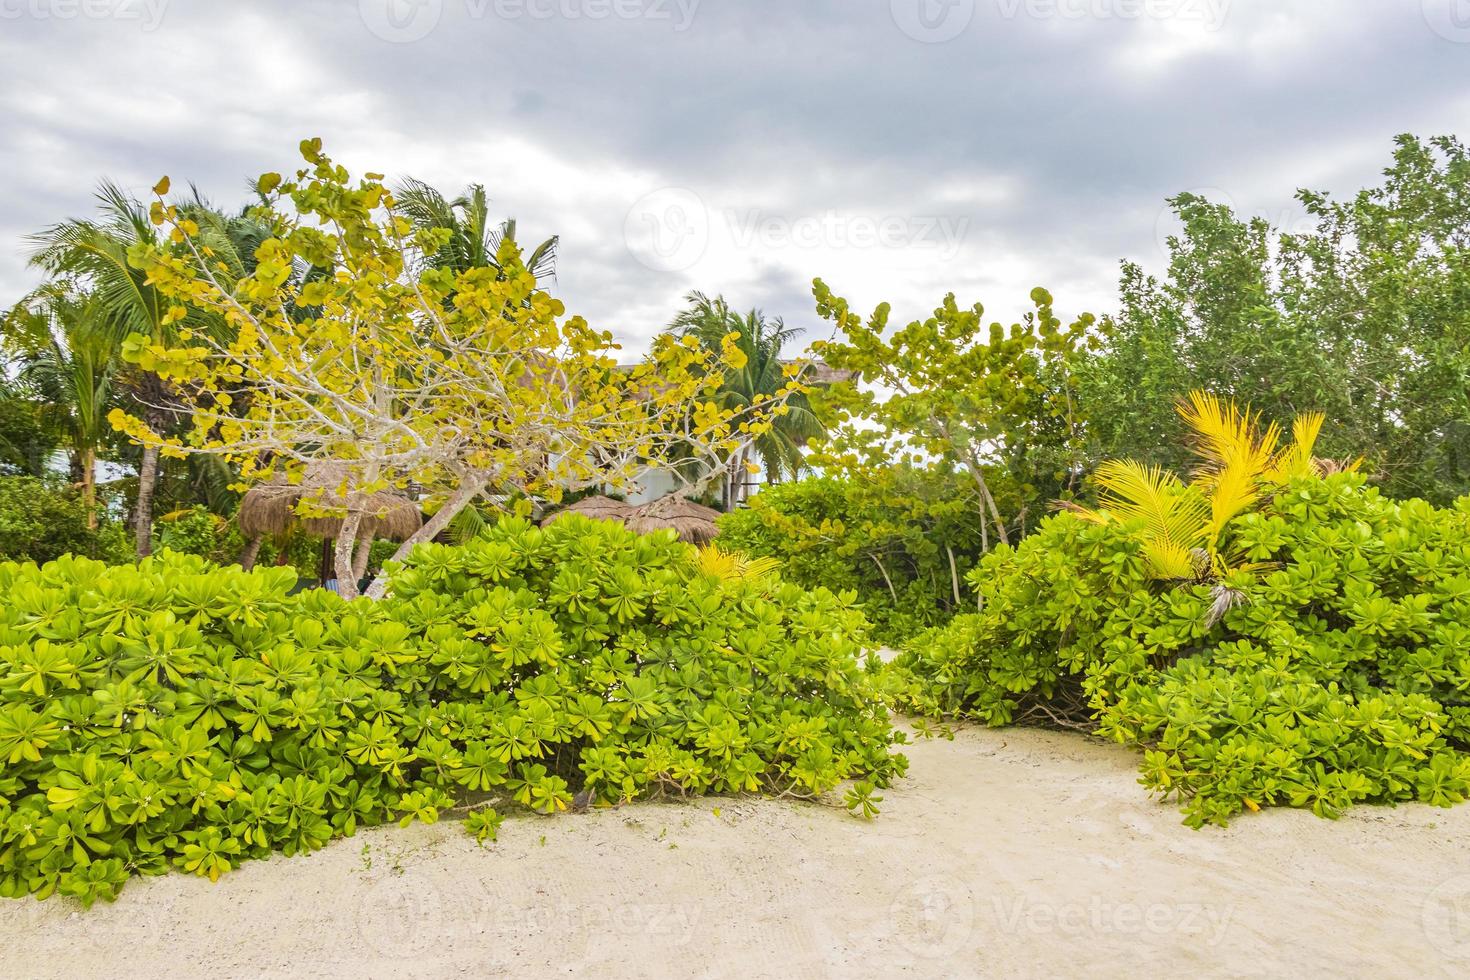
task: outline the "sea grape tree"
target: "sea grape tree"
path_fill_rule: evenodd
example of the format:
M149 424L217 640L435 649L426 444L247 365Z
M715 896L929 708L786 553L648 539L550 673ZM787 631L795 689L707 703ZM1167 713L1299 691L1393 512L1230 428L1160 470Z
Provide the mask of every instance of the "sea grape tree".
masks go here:
M151 220L167 228L173 248L138 246L130 257L172 301L171 320L202 311L224 329L180 332L177 344L139 335L129 338L124 356L172 382L190 401L192 428L172 438L133 416L115 411L113 422L143 444L159 444L167 454L217 454L238 463L247 482L273 477L297 481L311 463L333 461L345 475L336 493L307 494L300 507L344 518L336 553L337 576L350 596L353 542L360 522L373 516L350 504L383 489L421 489L434 515L397 550L400 561L480 495L551 498L592 485L629 489L650 466L673 451L711 460L726 458L757 440L799 384L792 380L769 397L737 409L722 405L713 396L725 362L737 365L742 355L732 336L717 350L664 337L636 367L619 366L612 334L595 330L540 288L512 240L502 240L496 266L458 270L432 262L448 232L411 223L377 173L355 181L311 139L301 143L306 166L289 179L273 173L259 177L257 219L269 229L248 272L222 259L187 209L169 203L167 178L156 187Z
M962 468L974 481L981 505L980 524L988 548L991 530L1001 543L1008 542L1020 515L1002 513L994 485L999 472L1023 481L1041 480L1065 494L1079 478L1084 451L1084 419L1074 394L1076 365L1097 342L1092 315L1084 314L1066 326L1054 314L1052 297L1042 288L1031 293L1036 310L1011 327L985 322L981 304L962 309L950 293L930 317L890 330L890 305L881 304L867 321L853 311L819 279L813 286L819 314L833 323L837 337L813 346L828 365L855 375L820 395L819 401L835 434L819 462L857 475L889 464L896 455L907 464Z

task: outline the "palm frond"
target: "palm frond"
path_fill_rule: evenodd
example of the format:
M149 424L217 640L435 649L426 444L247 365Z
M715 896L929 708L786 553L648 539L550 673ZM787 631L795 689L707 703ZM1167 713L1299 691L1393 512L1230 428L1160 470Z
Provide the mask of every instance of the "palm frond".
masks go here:
M1196 577L1195 550L1183 546L1177 542L1153 536L1143 544L1143 553L1155 578L1167 580L1182 580Z
M1294 478L1319 474L1320 470L1315 461L1314 450L1325 420L1323 412L1307 412L1297 416L1293 422L1293 441L1272 459L1266 470L1265 477L1273 483L1283 483Z
M1245 463L1236 463L1217 473L1209 495L1211 515L1208 531L1208 541L1215 542L1219 540L1229 522L1255 504L1260 498L1260 481L1258 472L1252 471Z
M1262 471L1274 453L1280 438L1280 428L1274 422L1261 431L1257 418L1248 410L1243 410L1233 402L1224 402L1212 392L1195 390L1179 403L1177 412L1193 432L1195 451L1202 461L1196 477L1200 482L1208 483L1221 471L1232 466L1243 466L1256 472Z
M755 580L766 578L779 570L781 565L780 561L769 556L751 557L738 552L725 551L713 543L697 548L695 559L696 567L700 572L726 581Z

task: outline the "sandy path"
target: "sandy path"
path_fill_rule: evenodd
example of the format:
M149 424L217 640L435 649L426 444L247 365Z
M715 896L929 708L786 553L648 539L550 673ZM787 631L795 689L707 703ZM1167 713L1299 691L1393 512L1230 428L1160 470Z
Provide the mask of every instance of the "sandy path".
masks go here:
M831 809L765 801L712 800L506 822L500 842L481 850L453 824L367 831L308 857L249 863L217 884L178 875L131 884L116 904L84 913L64 901L0 901L0 970L7 976L127 975L318 976L563 975L717 977L1149 975L1464 975L1470 968L1470 808L1360 808L1336 823L1298 812L1268 812L1221 831L1184 829L1173 808L1150 803L1136 783L1131 752L1045 731L971 731L911 747L911 776L887 795L883 816L869 825Z

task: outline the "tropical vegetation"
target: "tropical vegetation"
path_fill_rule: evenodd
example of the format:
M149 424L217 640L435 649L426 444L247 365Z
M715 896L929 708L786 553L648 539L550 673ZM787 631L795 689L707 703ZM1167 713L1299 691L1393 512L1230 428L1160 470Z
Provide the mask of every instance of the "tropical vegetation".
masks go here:
M421 545L396 577L391 598L350 602L324 589L288 594L295 575L288 567L245 571L174 553L114 567L72 556L45 565L0 563L0 671L0 894L112 899L131 877L175 869L215 879L248 858L308 852L364 826L462 814L467 832L492 838L506 807L546 813L662 796L762 792L810 799L847 783L846 804L865 816L876 812L877 791L903 772L900 741L859 662L866 623L847 597L797 587L748 568L718 575L723 563L663 533L641 537L614 524L572 517L541 529L509 516L468 546Z
M178 869L214 879L247 859L313 850L362 826L457 816L483 841L510 809L549 813L676 795L757 793L835 803L869 817L906 764L889 712L991 725L1036 724L1090 732L1141 752L1141 782L1202 827L1275 805L1335 816L1359 802L1455 804L1470 794L1470 158L1459 140L1403 137L1380 184L1343 199L1301 191L1308 227L1287 232L1196 195L1178 196L1166 271L1123 264L1118 310L1065 317L1041 287L1014 323L952 294L905 323L884 302L865 317L821 279L812 294L822 340L777 316L696 290L638 359L554 296L559 239L525 250L478 183L451 197L422 182L351 173L308 138L297 166L254 178L244 207L225 209L162 178L145 202L104 181L93 215L59 221L28 240L40 283L0 318L0 824L0 894L112 899L130 878ZM699 514L701 548L571 513L535 524L574 500L606 514L661 474L677 485L663 505Z
M913 641L887 678L891 698L909 711L973 718L994 725L1033 721L1079 728L1144 749L1141 783L1183 805L1189 824L1223 823L1241 811L1286 804L1332 818L1354 803L1417 800L1447 806L1470 795L1470 718L1464 706L1470 686L1470 497L1445 510L1422 500L1393 501L1355 472L1312 456L1320 416L1300 417L1289 445L1247 413L1198 394L1179 413L1194 432L1198 466L1190 482L1130 461L1104 467L1102 507L1061 511L1019 545L992 551L971 577L981 608Z

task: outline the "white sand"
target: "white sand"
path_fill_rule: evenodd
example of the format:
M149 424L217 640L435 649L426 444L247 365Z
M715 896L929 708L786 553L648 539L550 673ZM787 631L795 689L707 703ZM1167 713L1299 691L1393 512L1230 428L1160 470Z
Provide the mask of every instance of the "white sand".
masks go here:
M6 976L151 975L273 976L629 976L706 977L1182 975L1464 975L1470 968L1470 806L1448 811L1419 806L1356 809L1337 823L1283 810L1243 819L1227 830L1189 831L1172 807L1151 803L1136 784L1133 753L1073 736L1024 730L966 730L955 739L913 745L911 776L886 793L885 813L870 825L829 808L767 801L709 800L505 822L500 842L481 849L453 823L367 831L310 856L250 863L214 884L179 874L132 883L117 902L85 913L66 901L0 901L0 973Z

